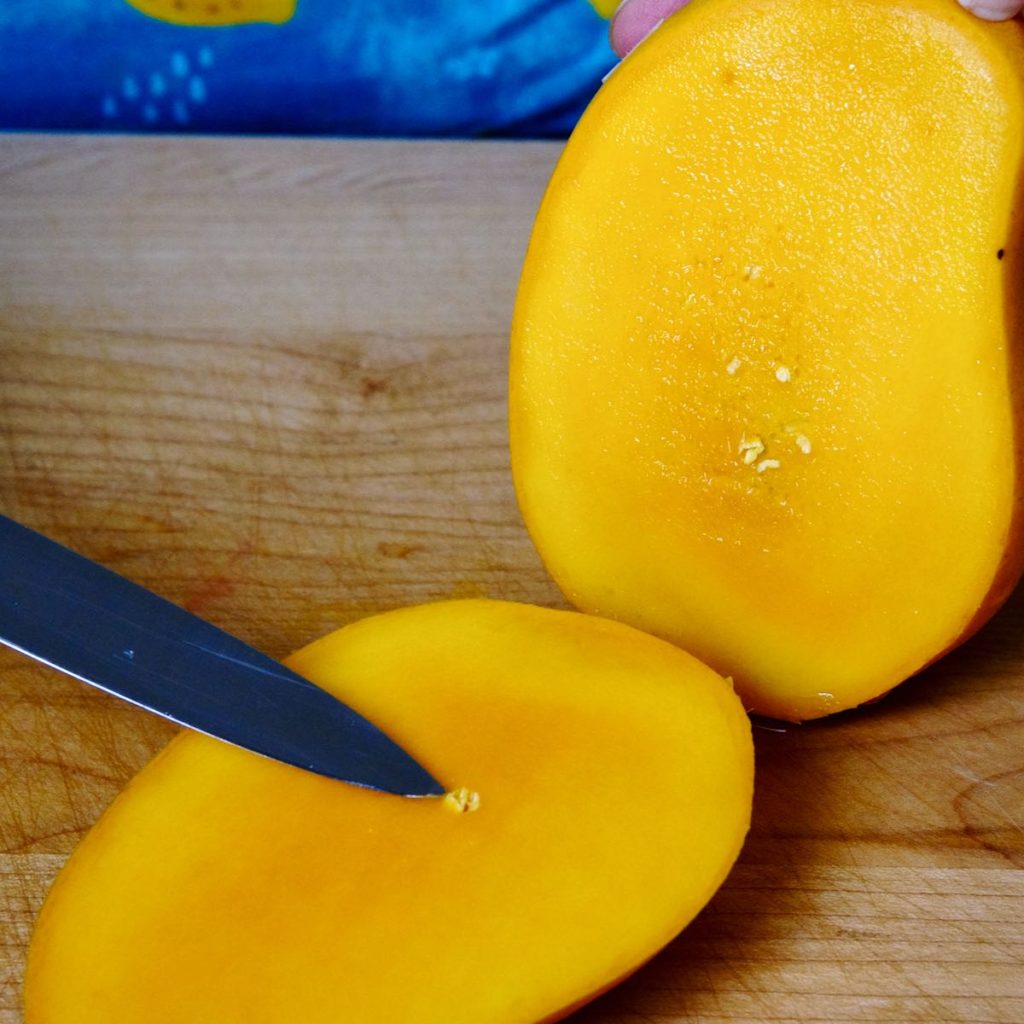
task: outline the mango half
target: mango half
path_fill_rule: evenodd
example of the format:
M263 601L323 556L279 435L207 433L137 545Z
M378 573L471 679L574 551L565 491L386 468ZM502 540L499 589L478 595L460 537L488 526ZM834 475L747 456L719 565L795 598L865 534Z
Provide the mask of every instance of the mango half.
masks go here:
M753 767L749 723L728 682L680 650L623 625L565 612L491 601L444 602L388 613L343 628L294 655L290 665L370 717L453 790L446 798L410 799L357 788L290 768L196 734L183 733L136 778L79 846L57 880L40 915L30 952L26 989L26 1024L515 1024L557 1019L635 969L690 921L727 875L749 825Z
M563 152L543 199L526 256L512 329L510 422L514 476L522 513L542 558L568 598L584 610L618 619L670 640L732 677L748 708L787 720L809 719L875 699L972 634L1006 597L1021 573L1021 196L1024 52L1021 23L984 24L948 0L694 0L632 53L600 90Z

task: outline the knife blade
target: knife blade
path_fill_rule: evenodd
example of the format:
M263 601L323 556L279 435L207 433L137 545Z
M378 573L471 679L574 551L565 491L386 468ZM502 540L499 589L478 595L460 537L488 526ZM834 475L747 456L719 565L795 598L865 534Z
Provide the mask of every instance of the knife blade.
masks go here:
M282 762L352 784L406 796L440 796L446 791L429 772L367 719L303 677L236 638L140 586L5 516L0 515L0 642L69 675L187 727Z

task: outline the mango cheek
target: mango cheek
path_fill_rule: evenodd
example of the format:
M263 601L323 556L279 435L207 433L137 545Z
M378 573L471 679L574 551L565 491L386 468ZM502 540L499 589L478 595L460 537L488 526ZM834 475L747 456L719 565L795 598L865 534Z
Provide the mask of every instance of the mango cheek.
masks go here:
M556 1018L634 970L685 926L722 882L738 852L749 823L753 768L749 723L728 682L674 647L621 625L570 613L496 602L466 600L403 610L364 620L295 654L292 666L368 715L452 789L446 798L411 800L356 788L279 765L201 736L183 734L137 778L78 848L47 898L31 947L26 990L27 1024L293 1024L335 1024L338 1020L454 1024L512 1024Z
M946 0L865 0L825 5L813 0L704 0L675 15L623 62L592 103L565 150L540 208L523 271L512 331L510 420L514 475L522 512L541 556L567 596L584 610L618 619L671 640L734 679L748 708L796 721L850 708L881 695L961 641L991 615L1020 575L1020 252L1024 42L1020 23L986 24Z

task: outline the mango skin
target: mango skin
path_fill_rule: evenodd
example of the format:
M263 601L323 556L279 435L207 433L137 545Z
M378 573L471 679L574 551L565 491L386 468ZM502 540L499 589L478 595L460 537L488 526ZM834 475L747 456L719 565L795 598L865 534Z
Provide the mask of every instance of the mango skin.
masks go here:
M1021 247L1024 32L1020 23L984 24L948 0L694 0L624 60L594 100L566 147L541 205L525 261L512 327L510 386L512 464L520 508L541 557L568 599L585 611L615 618L677 643L734 680L748 709L797 722L873 701L972 634L1001 604L1021 576Z
M136 778L75 851L47 898L31 944L25 997L27 1024L337 1024L508 1024L557 1019L632 971L672 938L710 898L736 858L749 823L754 768L749 723L727 681L676 648L622 625L571 613L492 601L459 601L394 611L346 627L295 654L289 664L368 715L462 797L457 799L405 799L333 782L193 734L183 733Z

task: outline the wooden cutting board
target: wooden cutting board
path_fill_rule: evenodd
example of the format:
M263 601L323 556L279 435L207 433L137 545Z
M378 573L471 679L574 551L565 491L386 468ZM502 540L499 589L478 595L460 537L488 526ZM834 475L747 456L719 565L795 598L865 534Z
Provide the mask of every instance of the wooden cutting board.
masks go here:
M276 657L365 614L414 602L475 594L561 606L520 523L509 478L505 420L506 335L516 278L534 210L558 150L557 145L34 137L0 138L0 509L201 614ZM804 727L757 724L758 782L753 832L730 881L693 926L640 974L573 1018L588 1024L706 1022L1022 1022L1024 1007L1024 599L1019 594L980 636L876 706ZM32 921L53 874L102 809L173 732L169 725L7 652L0 652L0 1023L18 1022L20 978Z

